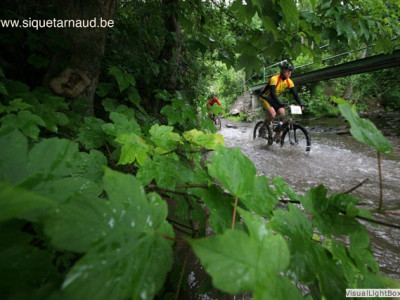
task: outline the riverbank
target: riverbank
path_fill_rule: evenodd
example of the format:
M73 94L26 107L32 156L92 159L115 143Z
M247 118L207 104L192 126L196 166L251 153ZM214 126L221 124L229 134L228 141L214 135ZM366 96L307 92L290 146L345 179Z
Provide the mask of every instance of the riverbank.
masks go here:
M393 158L400 161L400 112L382 112L378 113L370 113L360 114L360 117L368 119L375 124L375 125L391 143L393 147ZM350 135L350 126L346 119L341 116L336 117L329 117L307 118L302 118L300 122L309 128L310 132L321 133L333 133L339 135Z

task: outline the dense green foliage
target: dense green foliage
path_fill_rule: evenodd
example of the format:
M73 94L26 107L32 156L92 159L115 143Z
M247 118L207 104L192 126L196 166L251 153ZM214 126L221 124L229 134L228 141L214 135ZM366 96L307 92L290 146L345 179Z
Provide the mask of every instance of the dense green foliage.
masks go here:
M299 195L280 178L259 176L253 163L238 149L226 149L222 135L217 134L204 106L206 95L213 91L223 95L226 106L232 101L227 97L242 88L244 72L248 76L263 65L289 56L293 59L310 54L318 63L322 55L317 45L328 42L338 47L344 42L353 49L361 43L377 43L377 49L389 52L395 47L390 40L399 29L391 23L396 21L397 2L361 1L306 1L297 4L292 0L268 1L233 1L229 5L215 1L119 1L115 15L115 26L108 31L107 44L94 100L94 114L83 114L85 100L57 95L41 85L53 59L61 66L68 63L68 52L73 47L62 31L8 28L1 36L0 85L0 297L6 299L169 299L184 294L187 284L179 278L192 272L181 249L193 250L212 280L212 288L230 294L249 292L256 299L276 299L301 298L305 292L317 300L345 298L345 288L376 288L399 287L399 282L381 275L371 249L368 233L358 218L368 219L372 214L356 206L361 200L346 194L330 194L322 184L309 189L305 195ZM346 106L341 110L352 122L352 130L363 138L372 136L372 145L384 152L391 151L373 127L365 129L354 112ZM1 3L1 18L22 18L13 0ZM55 17L56 1L38 1L42 8L35 17ZM35 11L33 3L21 1L26 11ZM230 67L245 71L237 76Z
M77 118L61 100L44 91L29 91L21 88L25 85L2 78L3 94L9 100L3 111L0 144L1 185L0 204L2 273L8 277L2 279L2 295L39 298L48 297L119 299L129 296L133 299L163 298L163 285L173 263L172 249L185 241L179 239L174 243L170 241L175 235L169 220L183 224L198 224L192 235L204 236L207 219L216 235L189 241L212 279L215 287L227 293L253 292L254 299L302 297L293 282L309 286L314 297L343 298L347 287L396 287L398 283L379 275L379 269L373 257L366 228L356 220L356 216L370 217L367 211L357 208L358 199L345 194L327 195L327 190L322 186L310 189L305 196L298 195L280 178L271 179L257 175L254 165L237 149L224 148L222 136L192 129L181 133L169 125L139 125L135 111L109 98L104 99L103 104L110 115L108 123L95 117ZM188 110L179 96L166 100L172 102L162 110L172 126L196 118L196 112ZM231 230L234 196L240 200L239 214L246 226L241 229ZM40 137L47 132L61 133L65 131L75 135L75 141ZM292 203L285 210L275 204L286 198L304 205L305 212ZM123 89L130 76L119 73L119 87ZM216 150L208 162L203 161L206 150ZM61 116L64 124L55 123L50 111ZM350 237L350 248L335 237ZM312 222L306 215L312 214Z

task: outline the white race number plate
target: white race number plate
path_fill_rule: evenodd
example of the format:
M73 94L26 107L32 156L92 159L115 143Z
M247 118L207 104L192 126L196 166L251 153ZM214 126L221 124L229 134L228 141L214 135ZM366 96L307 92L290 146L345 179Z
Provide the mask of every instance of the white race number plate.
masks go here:
M290 107L292 115L293 114L302 114L302 111L301 106L291 105Z

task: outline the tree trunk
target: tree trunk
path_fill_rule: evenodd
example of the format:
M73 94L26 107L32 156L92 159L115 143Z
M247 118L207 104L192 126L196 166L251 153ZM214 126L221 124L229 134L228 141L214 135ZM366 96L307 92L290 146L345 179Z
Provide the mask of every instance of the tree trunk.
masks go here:
M101 62L104 54L106 38L107 28L112 25L112 17L114 13L116 4L116 0L71 0L67 1L59 0L57 2L58 17L63 20L72 20L88 22L92 22L89 28L78 28L78 26L67 28L63 28L63 32L67 37L70 43L67 66L60 67L59 53L53 56L43 83L52 89L54 93L72 99L81 99L85 101L83 114L90 115L94 113L93 100L100 72Z
M353 90L353 85L351 81L347 86L343 94L343 99L349 100L352 94Z
M164 88L168 90L177 90L181 89L181 76L184 72L183 67L182 55L181 32L181 28L177 18L179 7L179 0L163 0L164 16L164 20L165 26L167 33L164 44L163 48L160 55L160 61L165 60L168 64L168 69L165 73L164 84Z

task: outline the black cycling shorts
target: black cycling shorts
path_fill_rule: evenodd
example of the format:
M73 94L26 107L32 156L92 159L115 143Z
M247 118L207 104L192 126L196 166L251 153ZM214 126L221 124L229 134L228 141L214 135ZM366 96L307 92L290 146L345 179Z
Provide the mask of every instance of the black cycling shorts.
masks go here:
M279 103L273 99L269 97L259 97L260 101L262 102L264 106L267 110L271 107L272 107L277 111L284 106Z

